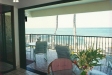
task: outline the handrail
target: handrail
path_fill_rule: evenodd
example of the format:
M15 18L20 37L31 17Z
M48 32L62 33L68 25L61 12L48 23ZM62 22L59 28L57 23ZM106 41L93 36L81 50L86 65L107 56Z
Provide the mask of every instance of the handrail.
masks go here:
M55 36L75 36L88 37L99 37L108 38L112 38L112 36L91 36L79 35L58 35L58 34ZM27 35L55 35L53 34L24 34Z
M97 48L95 49L100 48L103 50L103 53L109 52L108 53L112 51L108 49L110 48L108 47L112 47L112 37L108 37L98 36L87 36L73 35L61 35L47 34L27 34L25 35L26 39L26 43L32 42L36 42L38 36L42 38L41 39L42 41L46 41L50 43L50 47L53 46L57 45L55 44L62 45L66 45L70 47L70 49L75 51L76 52L79 50L87 49L88 47L93 45L94 43L94 48ZM54 37L54 40L51 38ZM51 42L54 41L53 43Z

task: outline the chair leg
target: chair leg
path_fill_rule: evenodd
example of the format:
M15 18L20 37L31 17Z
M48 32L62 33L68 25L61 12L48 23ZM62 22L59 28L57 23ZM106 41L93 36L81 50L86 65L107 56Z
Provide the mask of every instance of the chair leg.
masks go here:
M36 54L34 54L34 60L36 63Z
M101 70L101 64L100 66L100 72Z
M47 53L43 54L45 55L45 58L44 58L47 62Z

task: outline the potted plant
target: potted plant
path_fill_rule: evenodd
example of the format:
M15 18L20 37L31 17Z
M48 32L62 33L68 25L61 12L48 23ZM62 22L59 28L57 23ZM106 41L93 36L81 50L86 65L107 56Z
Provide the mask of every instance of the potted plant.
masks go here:
M92 47L90 47L85 50L81 50L83 51L78 52L77 56L78 56L77 64L81 70L81 75L87 75L88 71L92 69L94 65L95 66L100 65L98 64L99 60L103 59L105 56L106 55L102 54L102 50L99 48L100 49L95 49Z

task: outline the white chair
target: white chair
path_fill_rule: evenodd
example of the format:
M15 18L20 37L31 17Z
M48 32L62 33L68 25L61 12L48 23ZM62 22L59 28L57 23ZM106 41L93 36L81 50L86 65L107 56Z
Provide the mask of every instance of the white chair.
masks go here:
M36 44L34 51L34 58L36 63L36 54L43 53L44 53L46 62L47 60L47 41L37 41Z

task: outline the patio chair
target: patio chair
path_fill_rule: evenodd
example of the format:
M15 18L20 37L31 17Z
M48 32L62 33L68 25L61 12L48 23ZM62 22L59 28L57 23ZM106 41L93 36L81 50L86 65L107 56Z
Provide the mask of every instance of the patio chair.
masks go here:
M47 61L47 41L37 41L36 44L34 51L34 58L36 63L36 54L43 53L44 53L45 57L44 59Z
M73 61L76 60L77 60L78 56L77 58L77 55L74 54L74 57L73 55L71 59L71 56L70 51L68 46L55 45L57 46L55 47L57 54L58 58L67 58Z
M48 69L48 75L75 75L72 70L73 69L72 62L72 61L66 58L59 58L57 59L56 59L49 64Z
M58 58L66 58L70 59L70 52L68 51L70 51L68 46L66 46L56 45L55 49L56 49L57 54Z

